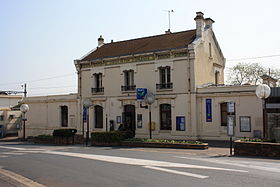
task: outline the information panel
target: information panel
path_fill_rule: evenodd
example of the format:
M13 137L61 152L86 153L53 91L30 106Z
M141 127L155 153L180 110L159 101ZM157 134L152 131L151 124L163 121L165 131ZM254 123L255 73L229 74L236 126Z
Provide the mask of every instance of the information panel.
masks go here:
M185 131L185 116L176 116L176 130L179 131Z
M137 87L136 92L137 101L143 101L147 93L147 88L138 88Z
M212 122L212 99L206 99L206 122Z

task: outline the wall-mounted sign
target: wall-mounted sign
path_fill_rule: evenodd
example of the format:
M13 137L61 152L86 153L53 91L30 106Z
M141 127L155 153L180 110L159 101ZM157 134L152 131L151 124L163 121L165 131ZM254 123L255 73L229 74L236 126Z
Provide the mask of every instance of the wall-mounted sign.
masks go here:
M137 114L137 128L142 128L142 123L143 125L142 118L142 114Z
M231 101L232 102L228 102L227 105L227 112L230 113L235 113L235 103Z
M87 108L85 107L83 107L83 122L86 122L87 120Z
M212 99L206 99L206 122L212 122Z
M185 116L176 116L176 130L179 131L185 131Z
M121 123L121 116L117 116L116 119L116 121L118 124Z
M138 88L137 87L136 92L137 101L143 101L147 93L147 88Z
M240 132L251 132L251 120L250 116L240 116Z
M235 120L235 116L233 115L228 115L227 118L227 132L228 136L234 136L234 132Z

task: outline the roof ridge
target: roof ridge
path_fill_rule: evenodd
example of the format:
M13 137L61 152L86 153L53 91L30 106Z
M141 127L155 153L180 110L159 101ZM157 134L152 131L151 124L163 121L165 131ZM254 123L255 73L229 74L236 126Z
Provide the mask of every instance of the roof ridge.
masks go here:
M105 44L100 47L97 48L101 48L103 46L110 44L119 43L131 41L143 39L152 38L161 36L170 35L179 34L185 32L189 32L197 30L195 29L190 29L192 30L181 31L168 33L166 34L167 33L155 35L142 37L138 38L131 39L119 41L116 42L104 43Z

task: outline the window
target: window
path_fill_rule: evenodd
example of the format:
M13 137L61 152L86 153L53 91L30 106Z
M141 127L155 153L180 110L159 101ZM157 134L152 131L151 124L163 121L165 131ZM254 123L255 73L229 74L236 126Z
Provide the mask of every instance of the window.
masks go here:
M215 83L216 85L219 84L219 72L217 70L215 73Z
M0 121L4 121L4 115L0 115Z
M94 88L92 88L92 93L104 92L104 88L102 84L102 73L97 73L93 75L94 77Z
M132 70L127 70L129 71L124 71L124 86L122 86L122 91L126 91L135 90L136 86L134 84L134 71Z
M209 58L212 58L212 47L210 42L209 45Z
M103 128L103 107L97 105L94 107L95 117L95 128Z
M62 106L60 107L61 109L61 126L64 127L68 127L68 107L66 106Z
M9 115L9 119L12 120L14 117L14 115Z
M171 79L171 70L169 66L165 67L160 67L159 70L159 76L160 84L157 84L157 89L171 89L173 85L172 86Z
M221 126L227 126L227 103L225 102L226 103L222 103L220 104L221 112Z
M160 129L163 130L170 130L172 129L171 124L172 124L171 115L171 105L169 104L161 104L160 107Z

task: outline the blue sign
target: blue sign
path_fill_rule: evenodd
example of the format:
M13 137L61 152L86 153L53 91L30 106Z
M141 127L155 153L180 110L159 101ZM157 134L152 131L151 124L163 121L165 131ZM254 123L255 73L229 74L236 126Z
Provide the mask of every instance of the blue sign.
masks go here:
M143 101L147 93L147 88L137 88L136 91L137 101Z
M212 122L212 99L206 99L206 122Z
M185 116L176 116L176 130L179 131L185 131Z
M87 120L87 108L85 107L83 107L83 121L86 122Z

